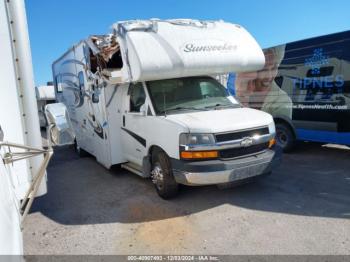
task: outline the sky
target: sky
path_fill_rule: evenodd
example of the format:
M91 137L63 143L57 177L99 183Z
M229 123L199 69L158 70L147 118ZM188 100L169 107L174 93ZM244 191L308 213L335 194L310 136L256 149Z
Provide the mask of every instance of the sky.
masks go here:
M36 86L52 80L51 64L70 47L81 40L92 34L103 34L110 33L112 24L118 21L134 19L141 19L158 18L162 19L187 18L216 20L220 19L241 25L249 31L263 48L298 40L342 31L350 30L350 0L234 0L117 0L25 0Z

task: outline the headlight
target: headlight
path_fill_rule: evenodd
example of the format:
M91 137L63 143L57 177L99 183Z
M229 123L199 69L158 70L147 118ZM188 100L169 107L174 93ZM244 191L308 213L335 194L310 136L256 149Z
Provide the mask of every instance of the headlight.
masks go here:
M273 120L268 126L269 126L269 133L271 134L275 134L276 133L275 124Z
M180 136L180 145L202 145L215 144L215 139L213 134L194 134L182 133Z
M182 133L180 136L180 158L184 160L199 160L214 159L218 157L219 153L217 150L205 150L203 151L193 150L193 147L204 145L205 146L210 145L214 145L215 143L215 139L213 134L194 134Z

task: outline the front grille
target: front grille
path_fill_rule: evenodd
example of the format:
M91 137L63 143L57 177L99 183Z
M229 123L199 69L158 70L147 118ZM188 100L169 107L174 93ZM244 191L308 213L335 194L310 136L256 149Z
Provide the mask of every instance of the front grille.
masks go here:
M217 134L215 135L217 143L218 142L223 142L241 139L245 137L252 137L255 135L264 135L269 134L269 130L268 127L262 127L264 128L260 128L254 129L241 131L229 133Z
M246 147L234 148L222 150L219 152L220 156L220 158L225 159L233 158L258 153L267 149L269 145L268 141L267 143L265 143L249 146L251 147Z

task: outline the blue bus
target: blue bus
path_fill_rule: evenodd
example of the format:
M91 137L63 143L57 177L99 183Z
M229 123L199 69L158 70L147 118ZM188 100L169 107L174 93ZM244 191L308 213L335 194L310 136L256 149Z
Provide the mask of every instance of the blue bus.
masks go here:
M296 140L312 141L350 145L350 31L337 33L303 40L263 49L266 60L265 67L261 70L256 72L229 74L227 84L228 90L245 106L262 110L269 113L274 117L276 125L276 139L278 144L287 152L293 148Z

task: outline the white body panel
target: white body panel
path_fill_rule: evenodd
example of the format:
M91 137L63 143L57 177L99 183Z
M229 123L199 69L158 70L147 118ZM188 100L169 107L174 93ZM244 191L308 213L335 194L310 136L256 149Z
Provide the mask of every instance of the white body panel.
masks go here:
M81 63L86 64L87 62L84 53L85 43L80 43L64 55L61 59L54 63L52 67L53 71L54 83L59 85L59 89L63 90L55 95L58 101L64 103L67 107L71 120L76 132L76 139L79 146L90 154L94 155L101 164L108 168L113 164L126 162L121 153L120 144L120 113L117 112L121 110L120 104L121 98L120 94L122 86L112 85L102 89L99 98L99 103L92 103L91 97L77 94L71 86L79 86L79 73L81 78L81 82L82 92L90 92L92 83L89 79Z
M184 114L178 114L170 115L167 117L169 120L176 121L180 122L186 125L191 133L220 133L229 131L234 130L242 130L267 125L265 124L273 121L270 115L263 112L246 108L236 108L234 109L229 109L217 111L218 110L210 111L196 112Z
M19 99L19 93L15 68L11 43L11 38L8 26L6 6L3 0L0 3L0 38L2 42L2 45L0 49L0 77L1 81L0 90L1 94L0 99L1 108L0 113L0 123L5 135L4 140L7 141L13 141L22 144L26 144L25 125L23 117L24 110L23 105ZM12 168L9 171L13 178L19 195L25 194L24 193L27 188L30 178L29 164L28 161L21 161L14 164ZM14 174L21 174L17 176Z
M20 215L17 208L19 204L12 189L13 189L10 175L7 171L1 159L0 160L0 200L1 198L0 207L0 255L18 255L23 253L23 243L22 236L20 228Z
M0 56L0 94L0 103L1 107L0 114L0 124L4 133L4 141L8 141L13 143L30 146L36 148L42 148L42 143L39 125L38 111L36 102L32 64L25 9L23 0L11 1L0 0L0 37L1 41ZM20 161L4 166L2 160L4 152L4 148L0 148L0 255L19 255L23 254L23 244L20 226L19 201L23 198L31 183L33 178L38 172L43 160L42 156L33 157L27 160ZM46 194L46 179L43 179L36 196Z
M124 59L130 66L129 75L125 81L143 81L190 76L216 74L224 72L230 72L253 71L257 69L261 69L264 64L265 59L261 49L253 37L241 26L221 21L207 21L201 22L193 20L174 20L160 21L155 20L151 21L134 21L121 23L114 25L114 29L118 32L118 39L121 45L123 51Z
M36 92L36 96L37 100L45 100L43 101L51 100L55 100L55 90L53 85L47 85L43 86L44 85L40 86L36 86L35 88Z
M0 115L0 123L4 132L5 136L4 140L36 147L41 148L42 144L40 132L38 112L36 101L31 57L24 5L23 1L13 1L9 2L1 0L0 7L0 36L2 44L0 51L0 73L1 85L0 90L1 94L0 99L1 108ZM15 186L18 198L22 198L28 187L33 175L37 173L42 160L42 155L31 159L15 163L13 167L9 167L9 171L16 179L14 186ZM46 194L46 183L42 183L38 195ZM9 19L15 22L10 26ZM12 39L16 39L14 45ZM17 63L14 58L18 58Z

